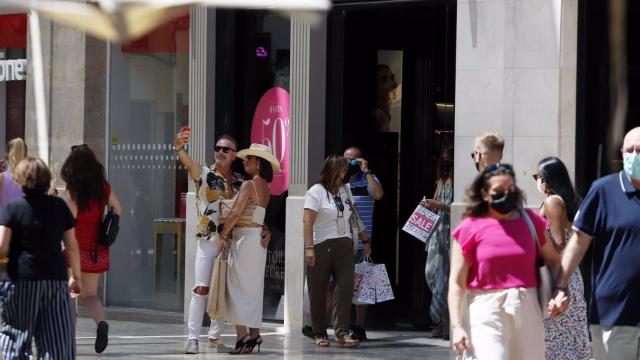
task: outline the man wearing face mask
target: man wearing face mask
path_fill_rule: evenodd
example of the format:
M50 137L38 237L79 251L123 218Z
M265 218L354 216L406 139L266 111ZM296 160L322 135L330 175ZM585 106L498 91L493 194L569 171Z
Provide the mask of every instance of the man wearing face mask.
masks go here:
M363 157L362 151L358 147L352 146L345 150L344 156L350 163L348 172L345 181L349 183L350 188L353 195L353 201L357 206L361 219L365 225L367 231L368 239L359 239L358 246L358 251L356 255L356 262L360 262L366 243L367 245L372 237L373 225L374 202L381 199L384 194L381 183L368 167L368 163ZM367 304L356 305L356 323L353 327L353 337L361 341L366 340L366 332L364 328L367 308Z
M488 165L498 165L502 160L504 147L505 143L503 138L497 133L486 133L475 139L474 151L470 154L473 161L478 172L482 172Z
M624 171L606 176L594 182L576 214L573 225L575 231L566 248L562 261L562 269L558 287L566 287L570 277L593 242L592 290L589 315L589 320L593 351L595 359L635 360L640 358L640 253L640 127L636 127L627 133L621 150L624 166ZM553 311L562 311L566 304L556 303Z

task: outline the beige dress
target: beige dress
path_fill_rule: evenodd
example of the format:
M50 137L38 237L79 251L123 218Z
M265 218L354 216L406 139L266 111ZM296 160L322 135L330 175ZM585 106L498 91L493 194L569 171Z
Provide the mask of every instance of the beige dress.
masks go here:
M227 313L224 319L232 324L246 326L253 328L259 328L262 322L263 304L264 279L267 251L260 244L262 227L248 227L236 226L233 231L232 239L229 243L229 254L227 274ZM241 222L248 222L263 225L266 208L259 206L255 201L250 200L243 213Z

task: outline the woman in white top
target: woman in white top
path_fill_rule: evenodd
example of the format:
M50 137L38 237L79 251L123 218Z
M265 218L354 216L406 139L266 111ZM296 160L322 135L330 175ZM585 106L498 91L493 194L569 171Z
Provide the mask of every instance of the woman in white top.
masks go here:
M345 347L353 347L358 345L358 341L351 338L349 332L351 305L354 277L354 249L349 220L352 212L351 193L345 182L348 167L347 160L342 156L330 155L325 161L317 184L313 185L307 192L304 207L304 236L306 261L312 324L316 345L324 347L329 346L326 328L326 308L325 304L327 288L331 275L335 282L334 309L334 327L337 345ZM370 244L365 244L364 253L367 257L370 253ZM366 237L366 231L362 231L361 235Z
M242 184L229 215L224 221L224 227L220 234L220 251L229 250L229 259L227 271L227 311L225 315L226 320L236 325L237 339L235 349L231 354L250 353L257 344L259 351L262 340L259 329L262 321L264 282L264 276L266 261L266 243L261 243L261 234L267 206L270 198L269 185L275 172L280 171L280 165L268 146L253 143L250 148L237 152L237 157L243 159L244 170L252 178ZM233 237L229 240L231 233Z

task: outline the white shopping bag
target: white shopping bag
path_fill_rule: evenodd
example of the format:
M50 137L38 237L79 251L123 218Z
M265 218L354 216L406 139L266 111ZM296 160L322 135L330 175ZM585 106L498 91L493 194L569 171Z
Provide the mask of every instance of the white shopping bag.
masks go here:
M373 280L375 284L375 297L376 303L378 303L395 299L386 268L385 264L375 264L371 272Z
M367 304L371 304L375 303L375 299L366 298L370 301L364 302L359 300L363 286L365 293L372 291L366 287L371 287L371 278L366 278L371 272L374 266L370 258L366 257L359 263L355 264L354 287L352 299L352 303L356 305Z

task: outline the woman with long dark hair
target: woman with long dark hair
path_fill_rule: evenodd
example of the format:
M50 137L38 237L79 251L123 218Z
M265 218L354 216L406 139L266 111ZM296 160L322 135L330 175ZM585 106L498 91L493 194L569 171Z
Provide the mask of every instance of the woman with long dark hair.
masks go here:
M436 188L433 198L421 201L421 205L437 213L441 218L437 231L431 238L426 246L427 256L425 268L425 277L432 294L429 315L435 325L431 337L449 339L449 317L447 303L448 282L450 263L450 206L453 201L453 147L447 147L441 152L436 169Z
M451 245L451 268L448 299L451 322L453 348L459 354L472 350L477 360L544 360L544 340L543 317L537 294L538 280L536 270L536 260L540 257L551 267L556 277L560 268L560 257L546 239L546 220L534 211L522 209L524 199L521 191L516 185L514 170L509 164L487 166L474 180L467 193L467 205L462 223L451 233L455 241ZM462 321L462 308L466 292L468 303L470 331L464 328ZM558 289L557 299L565 301L565 289Z
M273 178L273 173L280 171L280 165L268 146L260 144L252 144L249 149L238 151L237 157L243 159L244 169L250 179L244 182L241 186L228 217L224 221L224 226L219 235L220 239L219 253L229 249L229 263L227 271L227 309L224 319L236 325L237 336L235 348L230 354L250 353L257 346L259 351L263 340L259 333L262 320L264 285L264 277L268 242L262 240L262 229L270 196L269 184Z
M66 183L65 200L77 220L76 231L80 253L83 292L79 299L89 316L97 323L97 334L95 344L95 350L98 354L104 351L108 343L108 325L105 320L103 304L97 294L98 282L101 274L109 270L109 248L97 243L105 206L113 208L114 213L121 215L122 209L119 201L106 180L104 168L87 144L71 146L71 152L63 164L61 171L61 177Z
M547 232L552 243L558 252L562 253L568 240L572 234L572 221L577 211L580 200L574 189L566 167L558 157L547 157L540 161L536 171L533 176L537 183L538 190L545 195L545 199L540 209L540 214L549 221ZM570 301L569 306L563 315L557 317L544 320L546 353L544 357L548 360L557 359L566 359L585 360L592 359L587 320L587 313L584 295L584 283L578 268L571 277L568 286Z

